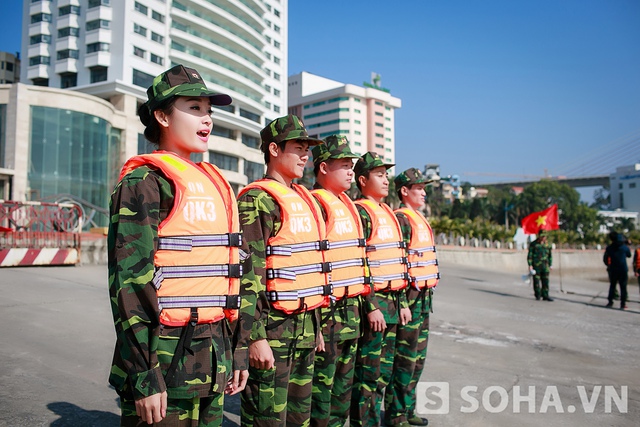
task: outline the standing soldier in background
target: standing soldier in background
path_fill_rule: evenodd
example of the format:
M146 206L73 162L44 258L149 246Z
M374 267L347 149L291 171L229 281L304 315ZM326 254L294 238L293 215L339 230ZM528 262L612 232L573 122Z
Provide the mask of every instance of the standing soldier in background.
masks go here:
M410 321L410 314L404 290L408 283L407 262L400 228L392 209L382 201L388 194L387 170L394 164L385 164L376 152L366 152L357 162L355 166L356 183L363 196L356 204L362 221L368 259L375 292L365 297L363 302L366 318L363 322L363 335L360 340L355 370L350 421L351 426L379 426L383 395L391 377L394 361L397 323L404 325Z
M261 146L267 166L266 178L251 183L241 191L238 200L241 227L250 249L255 274L261 284L249 349L249 379L242 395L241 418L242 426L309 426L312 389L313 368L317 333L319 337L319 348L323 349L315 308L328 305L330 291L323 251L326 247L324 224L319 210L310 192L292 181L303 176L304 167L308 159L308 148L323 142L309 137L300 119L292 114L272 121L261 132Z
M626 310L628 271L627 258L631 257L630 249L626 244L626 239L623 234L611 231L609 235L611 243L607 246L603 257L603 261L607 267L610 284L608 296L608 303L605 307L612 307L617 284L620 284L620 308Z
M416 386L422 373L426 357L429 331L429 314L431 307L432 288L437 285L439 278L438 265L431 226L419 210L424 207L426 179L418 169L410 168L398 175L394 180L399 199L401 203L395 214L401 227L403 239L407 246L408 268L410 284L406 289L406 295L411 312L411 321L405 325L398 325L395 357L392 378L385 394L385 414L386 424L391 426L428 425L428 420L419 417L414 414L416 402Z
M213 124L211 105L230 105L231 97L208 90L197 70L178 65L156 77L147 92L148 100L138 111L146 139L158 145L159 151L130 158L125 165L111 197L108 242L109 289L117 340L109 382L120 395L121 426L155 425L160 426L221 426L223 417L223 393L237 394L243 387L247 377L247 344L255 309L250 298L244 300L233 336L227 320L237 319L241 293L245 297L248 293L240 290L240 271L251 274L251 266L240 234L234 195L229 184L215 166L204 162L195 164L189 160L190 154L206 151ZM235 350L232 374L231 347ZM244 282L242 289L251 289Z
M538 238L530 244L528 252L527 261L529 267L530 273L533 277L533 287L536 300L553 301L549 294L549 276L552 265L552 252L551 247L547 242L546 232L542 229L538 234Z
M321 309L321 324L326 350L316 353L314 373L311 420L311 426L325 426L340 427L344 425L349 415L358 338L360 337L360 296L371 293L371 283L366 264L365 241L359 216L355 205L344 192L350 188L353 175L353 159L360 157L350 152L346 136L334 135L327 137L325 143L312 148L316 182L312 193L319 203L326 226L329 249L326 253L326 258L332 265L330 282L333 290L331 307Z

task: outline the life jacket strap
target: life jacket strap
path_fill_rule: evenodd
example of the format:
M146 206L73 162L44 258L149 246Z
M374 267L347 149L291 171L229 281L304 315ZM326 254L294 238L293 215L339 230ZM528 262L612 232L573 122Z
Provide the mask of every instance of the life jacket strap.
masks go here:
M434 273L434 274L419 276L412 276L411 279L412 282L417 282L427 280L435 279L439 279L440 278L440 274L438 273Z
M322 263L308 264L308 265L288 267L277 269L267 269L267 279L274 279L278 278L295 281L298 274L301 275L313 273L328 273L332 271L331 262L324 262Z
M366 247L366 240L364 239L350 239L352 240L335 241L329 242L329 246L328 248L329 250L333 249L337 249L351 247Z
M331 262L331 266L332 270L349 267L363 267L367 264L366 263L365 259L361 258L357 258L357 259L338 261Z
M386 265L397 264L408 264L408 260L407 257L398 257L400 258L395 258L380 260L369 260L369 266L373 267L377 267Z
M336 281L332 281L331 284L335 288L339 288L362 284L371 284L371 276L363 276L349 279L345 279Z
M157 267L154 275L153 282L156 289L160 289L163 279L183 278L206 277L217 277L240 278L242 275L242 264L226 264L220 265L214 264L212 265L180 266L169 266Z
M403 241L399 241L401 242L395 242L383 243L372 245L370 245L366 246L366 251L369 252L386 249L393 248L403 248L403 249L407 247L407 244Z
M228 309L239 309L241 304L242 299L240 295L207 295L205 296L175 296L159 297L158 300L160 309L182 308L193 307L220 307Z
M317 241L301 243L289 245L267 246L266 251L266 255L269 256L275 255L282 256L290 256L294 253L304 252L309 251L321 251L329 249L329 242L326 240L320 240L322 241Z
M407 282L410 278L410 276L406 272L394 274L389 275L385 275L373 276L372 279L374 283L380 283L389 282L395 280L407 280Z
M332 294L332 284L324 285L297 290L283 291L267 291L266 294L270 302L271 301L295 301L302 298L320 295L323 296L328 296Z
M410 262L408 264L408 268L425 267L434 265L438 265L438 260L426 260L428 261L424 261Z
M225 234L202 235L186 236L178 236L160 237L158 240L158 250L190 251L195 247L212 247L217 246L240 247L242 244L242 233L227 233Z
M428 252L436 252L436 250L435 246L427 246L429 247L420 248L408 249L408 253L412 255L416 255L421 256L425 253Z

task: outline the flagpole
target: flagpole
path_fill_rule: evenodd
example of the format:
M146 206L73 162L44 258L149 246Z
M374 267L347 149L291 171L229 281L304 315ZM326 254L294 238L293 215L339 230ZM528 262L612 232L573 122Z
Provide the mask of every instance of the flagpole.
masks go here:
M562 280L562 264L561 260L562 258L560 249L558 249L558 256L559 262L558 260L559 268L559 275L560 291L561 293L565 293L564 289L563 291Z

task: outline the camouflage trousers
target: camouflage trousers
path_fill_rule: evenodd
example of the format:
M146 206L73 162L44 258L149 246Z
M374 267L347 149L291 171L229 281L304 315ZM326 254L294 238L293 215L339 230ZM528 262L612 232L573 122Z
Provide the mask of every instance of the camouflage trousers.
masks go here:
M344 425L349 414L353 383L354 369L357 347L357 339L338 341L332 341L325 334L325 351L316 353L314 368L313 391L311 413L311 426L316 427L340 427Z
M241 405L241 423L242 427L259 426L266 426L270 427L281 426L293 427L298 426L309 426L310 417L313 372L315 348L292 348L292 344L284 347L271 347L275 360L275 368L266 370L249 367L249 377L246 387L242 392Z
M391 379L394 360L397 324L387 324L387 328L382 332L375 332L371 330L366 319L365 321L363 336L359 340L357 356L354 373L354 383L352 395L350 415L350 426L379 426L381 409L384 392Z
M216 392L213 396L203 397L195 397L191 399L168 399L167 412L167 416L159 423L152 424L158 427L221 427L223 418L223 394ZM141 420L137 415L134 401L122 398L121 401L121 427L132 427L145 426L149 425Z
M413 416L416 403L416 387L422 373L426 359L429 331L429 312L425 313L413 313L412 320L406 325L398 325L395 357L391 381L385 392L385 420L387 424L392 425L407 421L407 418Z
M549 272L540 271L533 275L533 283L534 295L537 297L544 297L542 298L548 297L549 291ZM539 285L542 284L542 286Z

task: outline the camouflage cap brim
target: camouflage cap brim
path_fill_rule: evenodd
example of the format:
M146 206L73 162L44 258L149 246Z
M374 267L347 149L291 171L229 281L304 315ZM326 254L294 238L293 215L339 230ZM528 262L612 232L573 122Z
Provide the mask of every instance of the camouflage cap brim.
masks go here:
M217 93L208 89L204 85L198 84L184 84L179 86L173 87L158 95L152 100L148 101L149 108L152 110L158 105L169 98L178 96L195 97L209 97L212 105L221 106L232 104L232 99L229 95Z

